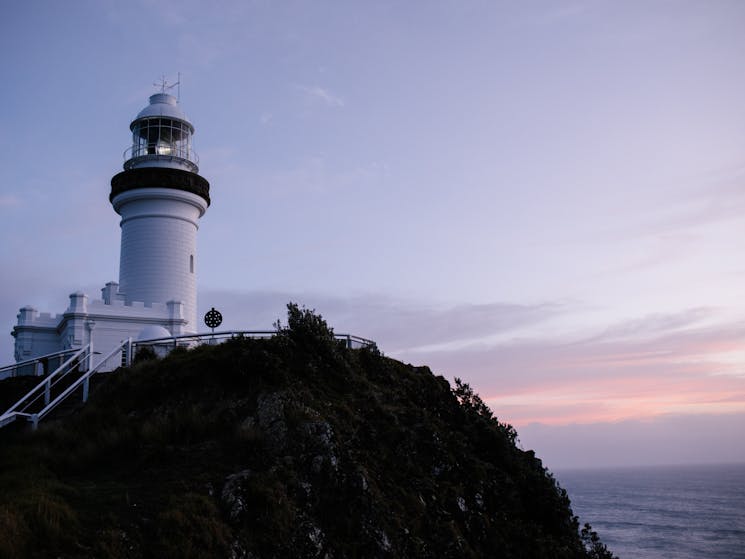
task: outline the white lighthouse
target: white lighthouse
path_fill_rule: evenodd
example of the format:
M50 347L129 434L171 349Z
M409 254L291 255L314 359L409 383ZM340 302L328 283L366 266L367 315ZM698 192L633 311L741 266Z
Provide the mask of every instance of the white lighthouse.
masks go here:
M197 237L198 223L210 204L209 183L198 174L198 160L192 148L194 127L181 110L176 97L168 93L164 82L160 92L151 96L148 104L131 123L132 145L125 152L124 170L112 178L109 199L114 209L121 217L120 273L119 282L109 281L101 291L101 298L92 298L80 291L71 293L68 308L60 314L40 313L32 305L21 308L12 334L15 338L15 359L21 361L63 350L79 348L91 343L99 353L106 353L128 339L149 339L197 333L198 329L196 306ZM112 358L109 368L118 366L117 360Z
M149 105L140 112L130 125L133 141L126 153L129 157L124 164L125 170L112 178L110 200L115 211L121 215L121 239L119 293L128 305L137 300L147 305L177 301L183 303L183 316L186 321L184 333L197 332L196 309L197 221L205 213L210 202L208 182L198 174L197 158L190 145L194 127L181 110L174 96L164 92L151 95Z

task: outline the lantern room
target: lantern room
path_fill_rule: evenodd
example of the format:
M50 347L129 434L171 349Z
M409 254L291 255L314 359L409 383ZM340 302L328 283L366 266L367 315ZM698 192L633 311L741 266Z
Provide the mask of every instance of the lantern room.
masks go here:
M150 96L149 105L140 112L130 126L132 133L132 146L125 151L124 170L145 167L166 167L183 169L198 174L198 159L191 146L191 138L195 130L178 105L176 97L164 92Z

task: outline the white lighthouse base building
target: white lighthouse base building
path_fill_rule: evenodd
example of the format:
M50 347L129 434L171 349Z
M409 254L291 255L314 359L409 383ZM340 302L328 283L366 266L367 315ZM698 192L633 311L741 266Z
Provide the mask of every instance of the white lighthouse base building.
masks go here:
M146 340L186 334L186 322L183 315L183 305L180 301L146 304L142 302L126 303L123 295L119 294L117 282L109 282L102 290L102 298L90 300L86 294L79 292L71 294L68 308L62 314L39 313L35 308L28 306L21 308L12 334L15 339L15 361L20 362L68 349L77 349L92 343L92 350L104 356L129 337L135 340ZM121 364L120 356L114 356L101 370L112 370Z

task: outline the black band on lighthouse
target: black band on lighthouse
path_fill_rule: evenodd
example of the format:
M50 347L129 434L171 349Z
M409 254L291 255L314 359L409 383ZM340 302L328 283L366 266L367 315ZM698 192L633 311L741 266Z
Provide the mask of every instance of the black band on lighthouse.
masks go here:
M141 188L170 188L177 189L192 193L202 197L210 205L209 188L209 182L200 175L185 170L162 167L140 167L121 172L111 178L111 192L109 198L111 202L117 195L130 190Z

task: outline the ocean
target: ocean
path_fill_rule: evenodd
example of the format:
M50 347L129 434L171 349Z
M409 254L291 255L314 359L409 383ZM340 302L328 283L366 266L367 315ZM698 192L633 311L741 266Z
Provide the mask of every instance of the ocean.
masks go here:
M745 464L733 465L677 466L555 471L554 475L569 495L574 513L579 517L582 524L589 522L609 549L621 559L745 559Z

